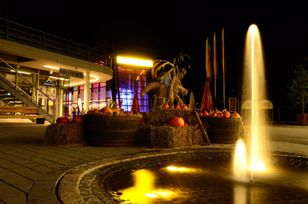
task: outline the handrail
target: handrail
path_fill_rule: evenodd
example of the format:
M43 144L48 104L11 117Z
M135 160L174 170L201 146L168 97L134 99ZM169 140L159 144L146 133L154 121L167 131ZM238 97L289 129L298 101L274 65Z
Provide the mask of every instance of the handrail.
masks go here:
M35 89L41 93L55 104L55 100L52 99L45 93L39 88L35 86L33 86L32 82L31 82L22 75L18 73L18 70L12 66L7 62L1 58L0 59L1 61L5 63L8 67L14 70L16 74L24 80L32 85ZM12 84L23 92L27 95L30 96L25 92L19 87L13 83L10 84ZM32 100L32 97L31 98ZM36 102L35 103L36 105Z
M106 50L99 50L70 40L41 31L37 29L31 28L5 19L0 17L0 38L2 38L13 41L25 44L30 44L45 50L48 50L59 53L56 49L53 49L54 46L58 46L64 51L65 55L72 56L80 59L84 59L90 61L97 62L101 60L104 61L105 65L108 66L110 62L110 56ZM73 53L69 50L74 50ZM31 39L28 37L31 36Z
M43 112L41 113L45 115L45 117L48 121L53 123L55 120L55 115L52 115L48 113L48 111L43 109L42 106L39 105L36 100L35 100L23 90L18 86L12 82L6 79L6 77L1 74L0 75L0 80L4 83L9 87L10 87L12 92L16 92L30 104L34 106L38 109L38 112ZM16 71L15 72L15 73L27 82L31 84L34 88L45 96L50 100L53 102L53 110L55 114L56 106L55 100L52 99L45 93L40 89L32 84L32 83L20 74L19 75L18 71L4 60L1 57L0 60L6 64L6 65ZM28 103L20 99L23 103L27 104ZM15 96L15 97L19 98L16 96Z

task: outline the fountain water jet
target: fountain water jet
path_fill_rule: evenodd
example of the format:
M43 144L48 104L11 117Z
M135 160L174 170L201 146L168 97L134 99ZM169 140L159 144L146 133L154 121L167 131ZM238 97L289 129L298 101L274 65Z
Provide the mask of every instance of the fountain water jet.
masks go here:
M245 53L244 68L243 91L243 99L244 101L243 106L248 106L250 111L245 114L244 123L245 129L244 137L245 143L237 143L235 151L233 167L234 175L237 180L244 180L243 173L239 174L244 169L250 173L250 178L253 182L253 176L255 172L267 171L269 167L269 159L267 145L266 117L265 108L266 99L264 63L260 33L258 27L253 23L249 28L246 36ZM245 149L245 144L246 144L247 159L247 163L239 162L240 159L238 155L246 154L243 152L239 154L239 149Z

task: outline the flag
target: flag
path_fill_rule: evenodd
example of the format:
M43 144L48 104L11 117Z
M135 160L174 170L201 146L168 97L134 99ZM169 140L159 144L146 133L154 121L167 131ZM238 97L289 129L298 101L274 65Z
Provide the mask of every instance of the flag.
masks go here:
M217 64L217 60L216 51L217 53L216 48L216 32L214 32L213 39L213 65L214 73L214 77L216 80L218 73Z
M224 79L225 77L225 54L224 45L225 47L224 43L225 45L224 40L224 28L222 28L221 35L221 45L222 43L221 47L222 45L221 49L221 53L222 57L221 55L222 61L222 74Z
M137 84L136 86L135 84L134 89L134 94L132 103L131 112L131 113L136 114L140 113L138 98Z
M205 66L206 76L207 78L211 78L211 63L210 59L211 61L210 54L210 46L208 40L208 38L206 38L206 42L205 55Z
M218 73L217 66L216 51L216 32L214 32L213 39L213 61L214 77L214 98L216 101L217 93L216 95L217 91L216 91L217 89L217 80L216 82Z
M223 83L223 107L225 110L225 60L224 45L225 47L224 43L225 45L224 40L224 28L222 28L221 35L221 55L222 67Z
M204 90L202 100L200 111L201 112L207 111L208 112L213 109L213 102L210 86L210 78L206 78Z

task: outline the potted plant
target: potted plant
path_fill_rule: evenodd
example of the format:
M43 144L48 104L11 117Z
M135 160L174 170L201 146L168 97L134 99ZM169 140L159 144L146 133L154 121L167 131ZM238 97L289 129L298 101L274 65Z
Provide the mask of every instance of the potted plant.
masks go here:
M290 85L290 89L289 96L294 106L297 107L300 105L300 113L297 114L297 123L303 125L308 125L308 113L305 113L305 106L307 105L308 101L308 72L303 65L299 65L294 71L293 77Z

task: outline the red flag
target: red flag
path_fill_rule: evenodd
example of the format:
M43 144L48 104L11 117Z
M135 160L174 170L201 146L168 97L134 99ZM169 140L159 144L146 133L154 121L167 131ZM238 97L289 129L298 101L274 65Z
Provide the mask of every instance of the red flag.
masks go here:
M212 77L211 74L212 76L211 69L211 60L210 53L211 49L210 51L210 46L208 40L208 38L206 38L206 42L205 55L205 64L206 76L207 78L211 78Z
M210 79L208 78L206 78L206 80L203 94L201 106L200 111L201 112L207 111L208 112L213 109L213 102L210 86Z
M134 91L133 101L132 102L131 113L136 114L140 113L139 104L138 99L137 86L135 86Z

